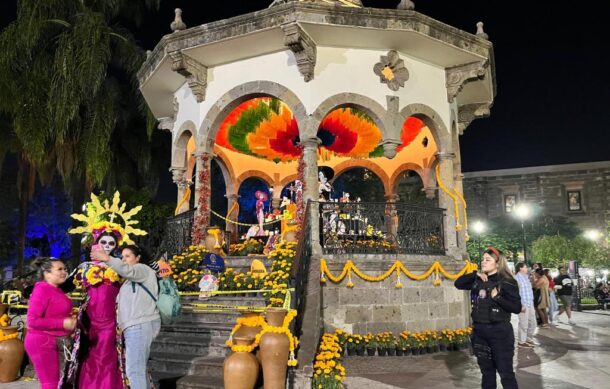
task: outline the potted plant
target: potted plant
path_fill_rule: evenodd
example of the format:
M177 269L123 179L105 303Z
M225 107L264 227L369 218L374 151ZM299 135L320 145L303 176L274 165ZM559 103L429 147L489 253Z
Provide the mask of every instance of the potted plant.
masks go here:
M365 343L364 338L363 336L358 334L354 334L353 337L355 345L356 353L356 355L360 356L364 356L365 352Z
M448 351L453 341L453 331L449 329L444 329L446 330L441 331L439 342L439 349L441 352Z
M364 338L366 351L368 356L375 356L376 351L378 346L377 338L372 333L368 333Z
M387 347L385 343L385 338L383 334L384 333L380 333L375 336L376 337L377 349L378 356L387 356Z
M411 346L410 335L409 331L403 331L399 336L397 340L397 356L401 355L404 356L410 355L411 351Z

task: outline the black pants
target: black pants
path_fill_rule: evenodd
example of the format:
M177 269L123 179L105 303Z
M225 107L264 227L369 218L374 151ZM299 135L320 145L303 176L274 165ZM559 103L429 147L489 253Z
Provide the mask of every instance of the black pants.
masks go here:
M509 322L499 322L501 323L487 324L475 323L473 333L473 345L478 364L482 373L482 389L494 389L497 387L496 380L496 371L500 376L503 389L517 389L518 387L513 368L514 346L514 334L512 326Z

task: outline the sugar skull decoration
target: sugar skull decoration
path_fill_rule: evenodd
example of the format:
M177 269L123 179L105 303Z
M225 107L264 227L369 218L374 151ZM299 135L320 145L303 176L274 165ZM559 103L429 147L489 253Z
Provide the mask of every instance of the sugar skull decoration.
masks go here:
M134 244L129 235L143 236L148 232L134 227L139 222L131 218L142 209L142 206L138 206L126 211L127 203L120 204L120 192L115 192L111 204L107 199L102 203L95 194L91 193L91 202L86 204L86 214L72 214L71 217L76 220L83 222L85 224L79 227L70 229L69 234L83 234L85 239L90 243L94 242L101 245L104 250L108 253L117 247L124 244Z
M213 294L211 292L217 291L219 287L219 283L218 279L214 276L210 274L205 274L201 279L199 283L199 287L201 292L202 292L199 296L199 300L205 300Z

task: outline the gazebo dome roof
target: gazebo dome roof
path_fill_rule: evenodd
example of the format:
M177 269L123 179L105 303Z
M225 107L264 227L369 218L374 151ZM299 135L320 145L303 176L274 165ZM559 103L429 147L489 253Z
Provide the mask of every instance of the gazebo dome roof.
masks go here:
M362 7L362 3L361 0L274 0L270 7L284 3L291 2L291 1L296 2L316 3L317 4L338 6L355 7Z

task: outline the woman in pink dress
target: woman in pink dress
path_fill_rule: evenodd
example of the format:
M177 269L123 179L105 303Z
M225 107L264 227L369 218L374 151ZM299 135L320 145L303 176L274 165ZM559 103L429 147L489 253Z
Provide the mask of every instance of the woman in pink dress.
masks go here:
M72 362L67 369L66 376L62 388L71 388L122 389L126 388L122 361L118 351L121 344L117 329L116 306L116 298L120 290L121 280L115 272L102 263L86 262L79 266L79 270L75 279L75 284L84 288L86 294L86 298L80 309L78 318L79 328L75 336L75 344L72 354ZM118 237L113 233L104 232L97 237L96 241L109 255L113 253L117 246Z
M65 282L67 274L63 262L53 258L37 260L36 265L39 269L39 276L42 280L35 285L29 301L29 308L27 314L27 333L25 339L25 348L40 382L41 389L56 389L60 378L60 355L58 349L58 338L66 337L75 329L76 319L71 316L72 310L72 302L59 287Z

